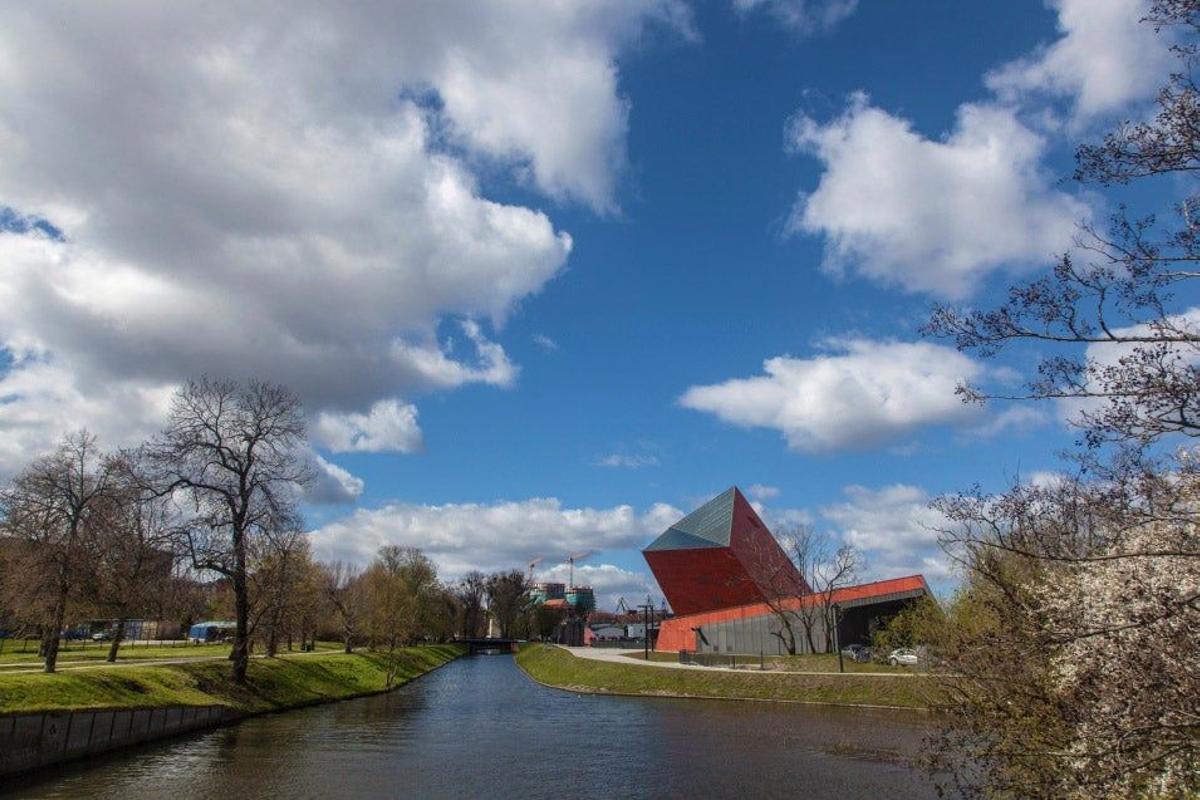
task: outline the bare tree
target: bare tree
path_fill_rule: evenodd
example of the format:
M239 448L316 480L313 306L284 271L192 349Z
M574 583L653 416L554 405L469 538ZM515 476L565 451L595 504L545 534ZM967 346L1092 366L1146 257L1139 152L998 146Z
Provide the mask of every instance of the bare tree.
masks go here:
M360 635L363 599L359 570L351 564L341 561L321 565L323 594L338 620L344 646L344 651L348 654L353 652L355 641Z
M99 504L87 537L90 567L87 578L90 599L97 609L116 617L107 660L114 663L126 634L127 621L135 614L143 612L168 593L173 576L175 533L173 508L170 499L145 492L146 482L133 455L125 454L114 460L114 490L108 493Z
M254 381L243 385L229 381L203 379L190 382L174 395L168 427L147 446L147 457L155 469L159 493L181 493L188 498L191 519L183 529L183 541L194 568L216 572L229 578L234 596L236 628L232 656L234 681L245 683L250 643L249 558L255 539L270 536L270 531L284 529L292 516L298 490L310 477L298 452L305 440L305 424L298 398L283 386Z
M485 626L485 599L487 592L487 577L481 572L476 570L467 573L459 582L456 589L456 593L462 606L462 619L463 623L462 634L465 638L473 638L481 635Z
M0 516L5 534L16 541L20 572L13 577L20 581L29 607L37 609L42 631L45 672L55 672L61 636L73 590L90 566L84 562L88 552L85 542L88 527L95 523L100 507L113 490L113 469L110 461L101 454L93 437L84 431L66 436L54 454L38 459L17 475L0 495Z
M306 624L311 618L316 593L312 591L313 579L313 565L307 538L299 529L299 521L295 520L283 529L259 541L261 552L255 554L249 576L251 617L250 635L260 641L265 641L267 657L276 657L281 641L286 638L290 643L298 633L302 640L306 640L308 629Z
M779 532L777 548L775 541L753 540L761 543L761 548L750 555L755 562L754 578L742 579L752 581L776 620L779 629L771 631L789 655L796 655L798 648L798 626L804 629L809 652L815 652L812 621L806 615L809 609L802 607L801 597L809 594L810 588L804 577L809 571L814 534L809 527L801 525ZM780 557L780 548L784 555Z
M498 572L488 576L486 587L489 608L498 625L501 637L507 638L513 633L515 625L528 605L530 584L523 570L515 569L504 572Z

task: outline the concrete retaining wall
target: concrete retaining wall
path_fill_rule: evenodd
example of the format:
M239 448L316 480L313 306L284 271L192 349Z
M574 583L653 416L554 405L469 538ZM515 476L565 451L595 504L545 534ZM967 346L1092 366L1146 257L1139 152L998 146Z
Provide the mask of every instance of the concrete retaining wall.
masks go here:
M220 706L201 707L172 707L145 709L85 711L0 715L0 776L16 774L59 762L101 753L127 746L226 723L240 716L236 711Z

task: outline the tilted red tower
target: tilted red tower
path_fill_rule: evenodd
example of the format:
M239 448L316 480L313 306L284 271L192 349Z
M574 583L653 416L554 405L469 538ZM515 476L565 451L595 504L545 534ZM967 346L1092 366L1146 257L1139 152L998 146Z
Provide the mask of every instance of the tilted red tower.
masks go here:
M731 487L670 527L644 550L643 554L675 614L688 614L732 606L766 601L787 595L795 596L809 591L807 585L748 501L736 487Z

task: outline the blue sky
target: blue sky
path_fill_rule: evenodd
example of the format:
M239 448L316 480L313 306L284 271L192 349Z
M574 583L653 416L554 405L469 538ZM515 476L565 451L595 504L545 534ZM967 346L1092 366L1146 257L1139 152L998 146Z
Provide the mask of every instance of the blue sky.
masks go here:
M426 548L450 578L471 567L505 568L542 556L541 574L560 576L567 553L594 550L579 571L608 600L654 592L637 549L678 515L734 483L750 491L777 529L803 521L866 550L870 578L923 571L942 588L953 582L934 542L929 497L978 483L991 490L1053 470L1073 438L1056 407L964 409L951 394L960 379L1010 386L1031 368L1030 353L982 363L917 335L933 301L989 305L1012 279L1049 264L1083 217L1102 218L1111 199L1069 183L1073 149L1117 118L1142 115L1171 64L1162 43L1138 24L1140 0L876 3L769 0L698 3L650 0L585 4L373 9L331 19L317 5L237 15L183 2L167 10L131 3L65 20L53 2L17 12L0 49L13 68L0 82L0 137L10 154L1 170L0 296L14 312L0 327L6 366L0 376L0 464L10 471L80 423L116 446L154 429L177 382L199 372L285 381L305 398L321 480L306 505L317 555L362 560L387 541Z

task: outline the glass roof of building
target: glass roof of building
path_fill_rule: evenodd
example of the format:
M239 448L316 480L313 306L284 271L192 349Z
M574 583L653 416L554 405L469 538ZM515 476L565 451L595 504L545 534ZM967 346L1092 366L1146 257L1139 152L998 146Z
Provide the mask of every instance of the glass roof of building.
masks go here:
M673 525L648 546L646 550L666 550L717 547L729 546L732 531L733 511L736 487L731 488L706 503Z

